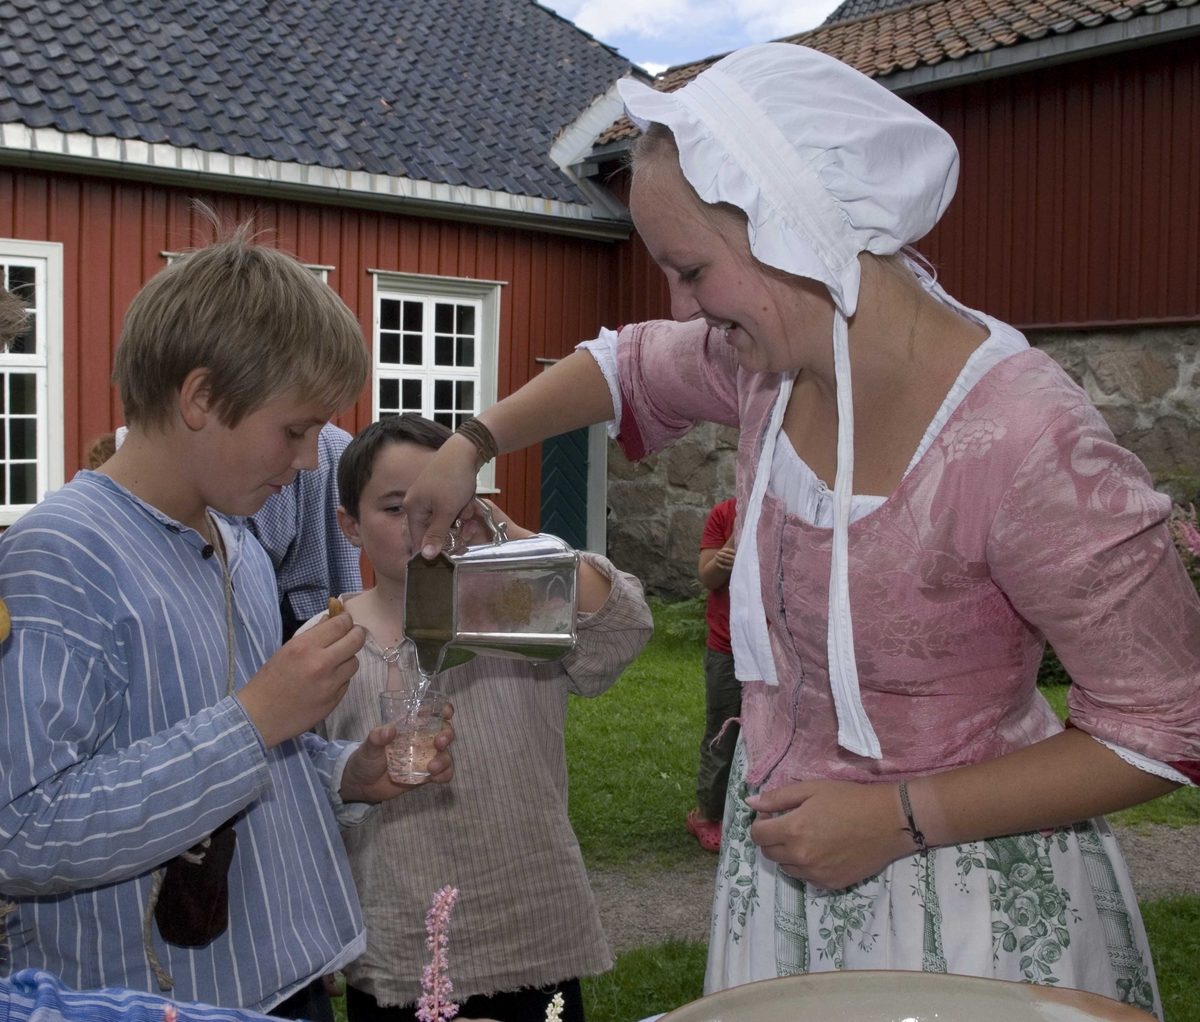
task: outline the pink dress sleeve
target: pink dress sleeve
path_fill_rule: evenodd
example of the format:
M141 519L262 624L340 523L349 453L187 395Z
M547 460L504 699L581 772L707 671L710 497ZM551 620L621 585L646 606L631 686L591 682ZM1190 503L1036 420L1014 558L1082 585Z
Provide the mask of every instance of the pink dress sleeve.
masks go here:
M1117 444L1102 417L1090 403L1082 401L1053 419L1022 462L999 506L989 537L988 556L992 576L1024 619L1047 637L1073 681L1068 697L1071 724L1104 741L1168 764L1195 782L1200 781L1200 601L1171 540L1166 523L1172 507L1169 498L1154 491L1149 474L1137 457Z
M618 365L622 403L618 441L629 460L637 461L664 448L693 429L699 421L709 421L736 427L739 423L736 351L724 341L722 331L709 329L704 322L651 321L624 327L618 337Z

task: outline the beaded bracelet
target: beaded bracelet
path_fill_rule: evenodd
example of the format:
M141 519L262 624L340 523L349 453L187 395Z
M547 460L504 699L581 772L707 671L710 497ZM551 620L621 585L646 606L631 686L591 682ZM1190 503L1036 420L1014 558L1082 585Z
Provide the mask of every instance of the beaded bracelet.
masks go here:
M909 824L905 829L910 835L922 855L927 855L929 850L924 835L917 827L912 810L908 792L907 781L900 781L899 786L899 791L902 808Z
M490 429L476 417L472 417L463 421L455 431L471 442L476 449L481 459L481 465L486 464L499 454L498 445Z

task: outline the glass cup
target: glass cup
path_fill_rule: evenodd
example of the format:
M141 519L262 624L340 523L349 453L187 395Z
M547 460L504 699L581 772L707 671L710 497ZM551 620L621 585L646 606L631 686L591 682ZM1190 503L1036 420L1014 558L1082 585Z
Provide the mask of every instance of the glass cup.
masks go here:
M437 753L434 742L442 727L442 712L447 702L446 694L430 690L418 702L415 697L399 691L387 691L380 693L380 702L384 725L393 725L397 730L397 736L386 749L389 775L394 782L406 784L420 784L429 778L428 765Z

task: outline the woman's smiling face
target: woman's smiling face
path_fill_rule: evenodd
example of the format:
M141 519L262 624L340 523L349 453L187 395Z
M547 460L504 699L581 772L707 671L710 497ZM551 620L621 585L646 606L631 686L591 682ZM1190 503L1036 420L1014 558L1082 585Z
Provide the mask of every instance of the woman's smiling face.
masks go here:
M824 286L806 278L768 272L751 255L745 220L714 207L706 208L683 176L673 152L663 151L637 165L629 205L640 237L669 280L673 317L680 321L703 319L712 327L728 329L727 340L737 351L740 366L750 372L782 372L803 369L819 351L824 356L832 328L833 304Z

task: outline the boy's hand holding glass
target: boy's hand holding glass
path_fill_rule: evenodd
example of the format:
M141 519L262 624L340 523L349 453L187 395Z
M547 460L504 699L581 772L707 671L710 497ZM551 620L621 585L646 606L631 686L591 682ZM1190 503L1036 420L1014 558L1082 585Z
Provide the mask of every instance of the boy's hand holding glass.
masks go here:
M358 665L356 655L366 640L366 630L353 624L347 614L327 620L296 636L280 648L237 694L247 715L259 732L266 747L270 748L313 728L339 704Z
M366 739L349 759L343 774L340 796L346 802L380 802L393 798L419 785L395 782L388 773L387 747L396 739L397 729L392 724L371 729ZM447 702L442 711L442 727L434 741L436 756L428 763L429 783L446 783L453 779L454 769L448 748L455 736L450 721L453 714L453 706Z

